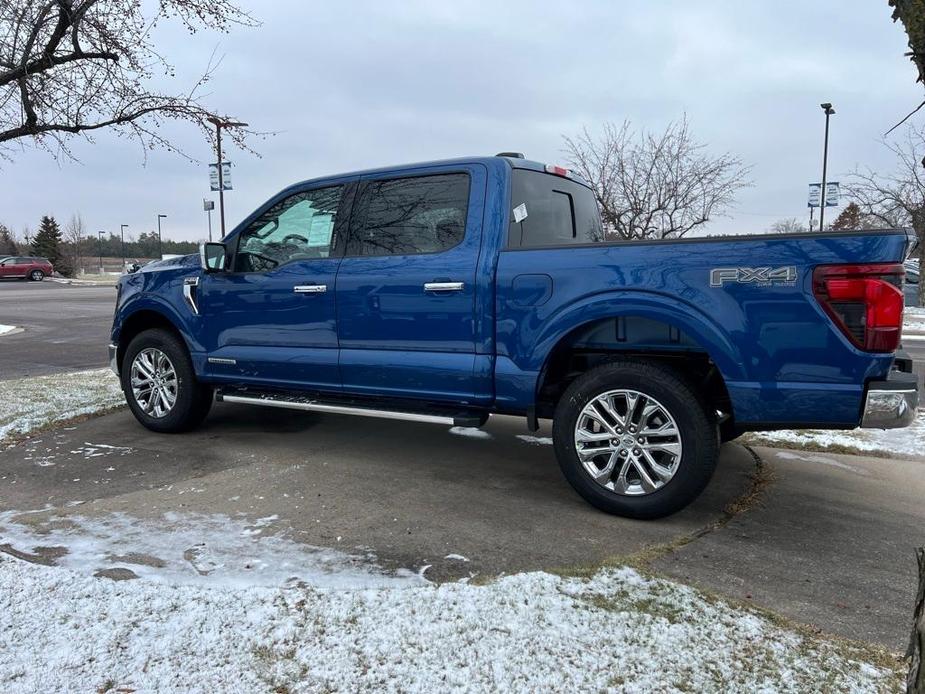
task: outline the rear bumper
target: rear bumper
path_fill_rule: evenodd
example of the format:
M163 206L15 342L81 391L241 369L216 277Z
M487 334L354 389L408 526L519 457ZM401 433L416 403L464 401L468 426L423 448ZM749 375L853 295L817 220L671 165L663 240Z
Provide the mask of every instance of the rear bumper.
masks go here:
M915 420L918 403L918 382L915 374L903 371L891 371L886 380L870 382L866 394L861 427L885 429L907 427Z
M119 372L117 360L117 355L118 349L117 345L111 344L108 347L109 361L109 365L112 371L118 376L120 375Z

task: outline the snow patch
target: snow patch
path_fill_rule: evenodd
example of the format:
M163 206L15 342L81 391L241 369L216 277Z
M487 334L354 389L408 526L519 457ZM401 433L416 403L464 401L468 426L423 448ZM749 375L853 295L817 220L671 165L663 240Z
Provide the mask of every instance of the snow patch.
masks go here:
M518 439L524 442L535 445L553 445L553 439L550 437L541 437L530 435L517 435Z
M0 336L8 333L12 333L13 331L17 330L16 326L0 324Z
M454 560L464 562L469 562L469 559L463 555L450 553L443 558L449 560Z
M117 568L130 569L138 578L172 585L275 586L300 582L326 588L349 588L398 587L422 583L415 572L402 569L390 574L379 567L373 553L354 554L296 543L284 534L265 534L279 517L269 516L252 522L219 514L213 515L167 513L157 521L145 521L120 513L98 516L53 516L37 521L34 517L25 520L15 511L0 512L0 550L42 563L47 552L53 550L53 564L86 576Z
M873 429L835 430L786 430L748 433L748 439L753 442L771 446L800 447L855 451L883 456L898 455L925 459L925 409L919 409L914 423L907 428L884 430Z
M452 434L474 438L481 439L493 439L492 435L488 432L478 428L454 426L448 430Z

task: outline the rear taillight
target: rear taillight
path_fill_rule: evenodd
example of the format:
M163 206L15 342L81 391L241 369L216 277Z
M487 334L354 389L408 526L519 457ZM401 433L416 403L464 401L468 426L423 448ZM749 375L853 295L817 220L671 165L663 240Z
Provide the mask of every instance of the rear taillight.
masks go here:
M888 264L834 265L816 267L813 274L813 292L821 306L845 335L860 349L873 352L893 352L899 347L903 320L903 295L901 290L904 271L902 264Z

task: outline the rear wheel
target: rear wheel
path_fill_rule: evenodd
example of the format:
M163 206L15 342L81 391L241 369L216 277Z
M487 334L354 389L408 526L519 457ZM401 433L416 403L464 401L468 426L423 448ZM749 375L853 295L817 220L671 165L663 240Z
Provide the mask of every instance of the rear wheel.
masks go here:
M568 388L557 406L553 429L556 454L563 473L578 493L597 508L613 514L637 518L655 518L668 515L683 508L697 497L709 481L716 466L718 446L715 416L686 381L671 369L650 362L625 360L602 365L580 376Z
M45 273L41 270L36 269L29 274L29 278L33 281L41 281L45 278Z
M166 330L152 329L143 332L133 338L126 350L121 367L122 388L130 409L141 424L153 431L171 433L190 430L199 425L207 415L213 402L213 389L198 382L195 376L187 349L178 336Z

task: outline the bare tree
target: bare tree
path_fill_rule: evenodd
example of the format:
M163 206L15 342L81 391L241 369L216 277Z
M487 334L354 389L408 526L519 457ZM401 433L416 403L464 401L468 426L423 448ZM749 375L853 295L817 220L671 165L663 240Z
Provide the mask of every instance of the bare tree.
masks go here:
M57 155L70 156L67 141L80 134L89 137L95 131L108 127L137 140L147 149L159 146L175 150L160 129L169 120L192 121L211 139L212 129L206 119L211 115L200 100L200 91L215 67L213 62L191 90L174 94L159 92L148 85L157 71L172 77L174 69L152 44L151 31L162 19L178 18L192 34L202 27L226 32L232 24L255 25L255 20L228 0L161 0L152 4L129 0L3 0L0 4L0 155L10 159L13 143L30 143ZM227 131L240 145L245 134L237 128Z
M796 218L786 218L775 222L768 228L769 232L774 233L787 234L808 232L807 227L800 221Z
M81 266L81 246L86 237L85 227L81 215L76 212L71 218L64 229L63 239L68 249L71 259L71 263L75 273L79 274Z
M866 218L874 220L884 227L912 227L918 240L917 251L920 267L925 267L925 173L920 163L925 152L925 128L918 129L909 125L902 140L894 141L883 140L883 144L895 155L896 167L892 174L879 174L870 169L856 170L849 178L846 188L848 194L858 205ZM925 283L919 282L919 303L925 306Z
M747 179L749 170L738 158L729 153L713 156L707 153L705 145L693 139L686 118L668 125L660 134L634 131L628 120L619 126L606 122L598 138L585 129L576 138L564 137L569 164L594 187L606 233L624 239L678 238L707 223L712 217L721 215L733 202L736 191L751 184Z

